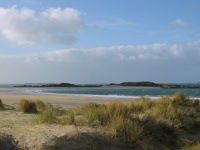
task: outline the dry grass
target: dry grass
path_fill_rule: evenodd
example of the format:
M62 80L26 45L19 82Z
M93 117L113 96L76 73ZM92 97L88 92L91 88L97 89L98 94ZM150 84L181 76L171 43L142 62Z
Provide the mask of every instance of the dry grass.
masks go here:
M132 146L138 142L143 135L143 126L139 125L138 123L133 121L129 119L127 119L122 116L115 116L117 117L113 117L110 121L108 125L109 129L109 131L113 137L123 139L121 140L125 143L123 144L127 144L131 146Z
M61 107L54 107L51 105L42 107L37 119L38 123L58 124L65 125L69 125L73 124L79 126L83 126L85 125L97 128L99 127L104 129L109 135L112 141L116 141L120 147L124 148L133 149L148 149L152 150L157 149L181 149L182 141L181 132L189 133L191 131L198 130L200 127L200 117L199 104L196 100L192 100L182 94L178 93L171 97L165 96L160 98L160 100L156 101L142 97L141 98L131 102L122 102L118 101L109 103L107 104L89 103L84 106L80 108L69 109L67 110ZM22 103L28 103L25 99ZM41 105L43 104L39 102Z
M56 113L54 111L53 107L49 107L47 108L40 113L37 119L37 122L40 123L47 123L50 124L58 122L57 121Z
M37 113L37 111L36 104L33 102L23 99L20 101L19 108L19 110L24 113Z
M192 146L182 149L185 150L200 150L200 144L197 144Z
M38 100L35 102L37 110L40 111L44 110L46 107L46 105L40 100Z
M57 124L67 125L71 125L75 123L75 116L73 111L72 110L68 110L67 114L59 118L57 122L59 123Z
M199 127L200 123L199 104L196 100L191 100L186 96L177 92L173 97L163 96L158 102L142 97L134 101L127 103L119 102L112 102L108 104L104 104L90 103L86 105L82 109L82 113L85 118L89 124L93 124L97 122L100 125L106 128L110 132L112 137L119 139L123 139L125 145L129 147L138 147L142 149L145 147L152 147L149 145L153 145L154 150L157 144L158 149L168 149L179 148L181 141L180 136L178 136L180 132L185 131L189 131Z
M0 100L0 108L4 108L4 105L1 99Z
M130 102L129 106L130 104L130 109L135 113L140 113L144 112L152 107L155 103L154 101L148 98L146 98L142 97L138 99L131 102Z

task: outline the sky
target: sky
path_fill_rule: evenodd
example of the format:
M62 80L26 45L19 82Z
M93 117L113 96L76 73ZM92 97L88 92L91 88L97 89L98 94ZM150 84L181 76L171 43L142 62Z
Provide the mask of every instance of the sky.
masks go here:
M0 83L59 83L64 82L85 84L102 83L119 83L127 81L150 81L158 83L189 83L200 82L200 8L200 0L150 0L83 0L50 0L46 1L36 0L0 0Z

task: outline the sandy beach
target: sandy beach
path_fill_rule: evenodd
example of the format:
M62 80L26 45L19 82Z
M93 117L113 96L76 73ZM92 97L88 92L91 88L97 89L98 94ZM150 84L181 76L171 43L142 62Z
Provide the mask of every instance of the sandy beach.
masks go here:
M52 95L32 94L0 94L0 99L4 102L2 103L14 105L20 104L19 103L21 99L26 99L32 101L41 100L46 103L50 103L54 105L58 105L68 107L81 106L89 102L97 102L99 103L108 102L121 100L128 101L133 100L133 98L129 98L111 97L91 96L89 96L83 95L84 96L76 95L71 95L73 96L67 95Z

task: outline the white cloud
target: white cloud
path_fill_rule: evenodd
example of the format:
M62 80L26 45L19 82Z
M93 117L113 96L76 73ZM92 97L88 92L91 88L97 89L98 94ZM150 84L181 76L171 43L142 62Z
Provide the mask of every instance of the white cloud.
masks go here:
M190 26L190 23L180 19L177 19L173 21L169 24L172 26L176 26L185 27Z
M106 47L100 47L84 49L73 48L53 51L45 52L30 54L14 56L1 56L0 59L14 59L23 60L24 62L28 62L30 63L47 61L48 62L69 62L74 61L84 63L84 61L91 60L97 61L101 60L120 61L134 61L153 60L157 60L180 59L186 59L184 58L190 59L199 58L200 54L200 41L196 41L188 43L182 45L174 44L170 45L166 44L161 44L141 45L136 46L132 45L126 45Z
M15 6L9 8L0 8L0 31L5 37L7 39L18 44L69 44L73 43L76 39L76 34L83 30L84 30L85 26L83 22L80 17L81 14L76 10L72 8L67 8L63 9L59 8L50 8L44 11L38 13L31 9L27 8L19 9Z

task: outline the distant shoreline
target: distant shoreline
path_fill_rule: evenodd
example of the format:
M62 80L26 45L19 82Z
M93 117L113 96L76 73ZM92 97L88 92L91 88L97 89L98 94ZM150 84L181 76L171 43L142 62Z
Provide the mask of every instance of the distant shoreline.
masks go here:
M199 86L189 85L191 86L187 85L174 84L166 83L156 83L147 81L144 81L140 82L125 82L117 84L118 83L111 83L106 85L100 84L95 85L91 84L87 84L83 85L79 84L63 83L51 84L25 84L14 86L12 87L41 87L39 88L48 87L75 87L73 88L80 87L84 88L93 87L99 87L106 86L110 87L116 86L123 87L127 86L128 87L132 86L133 87L156 87L166 89L181 89L186 88L184 89L195 88L200 88L200 84Z

